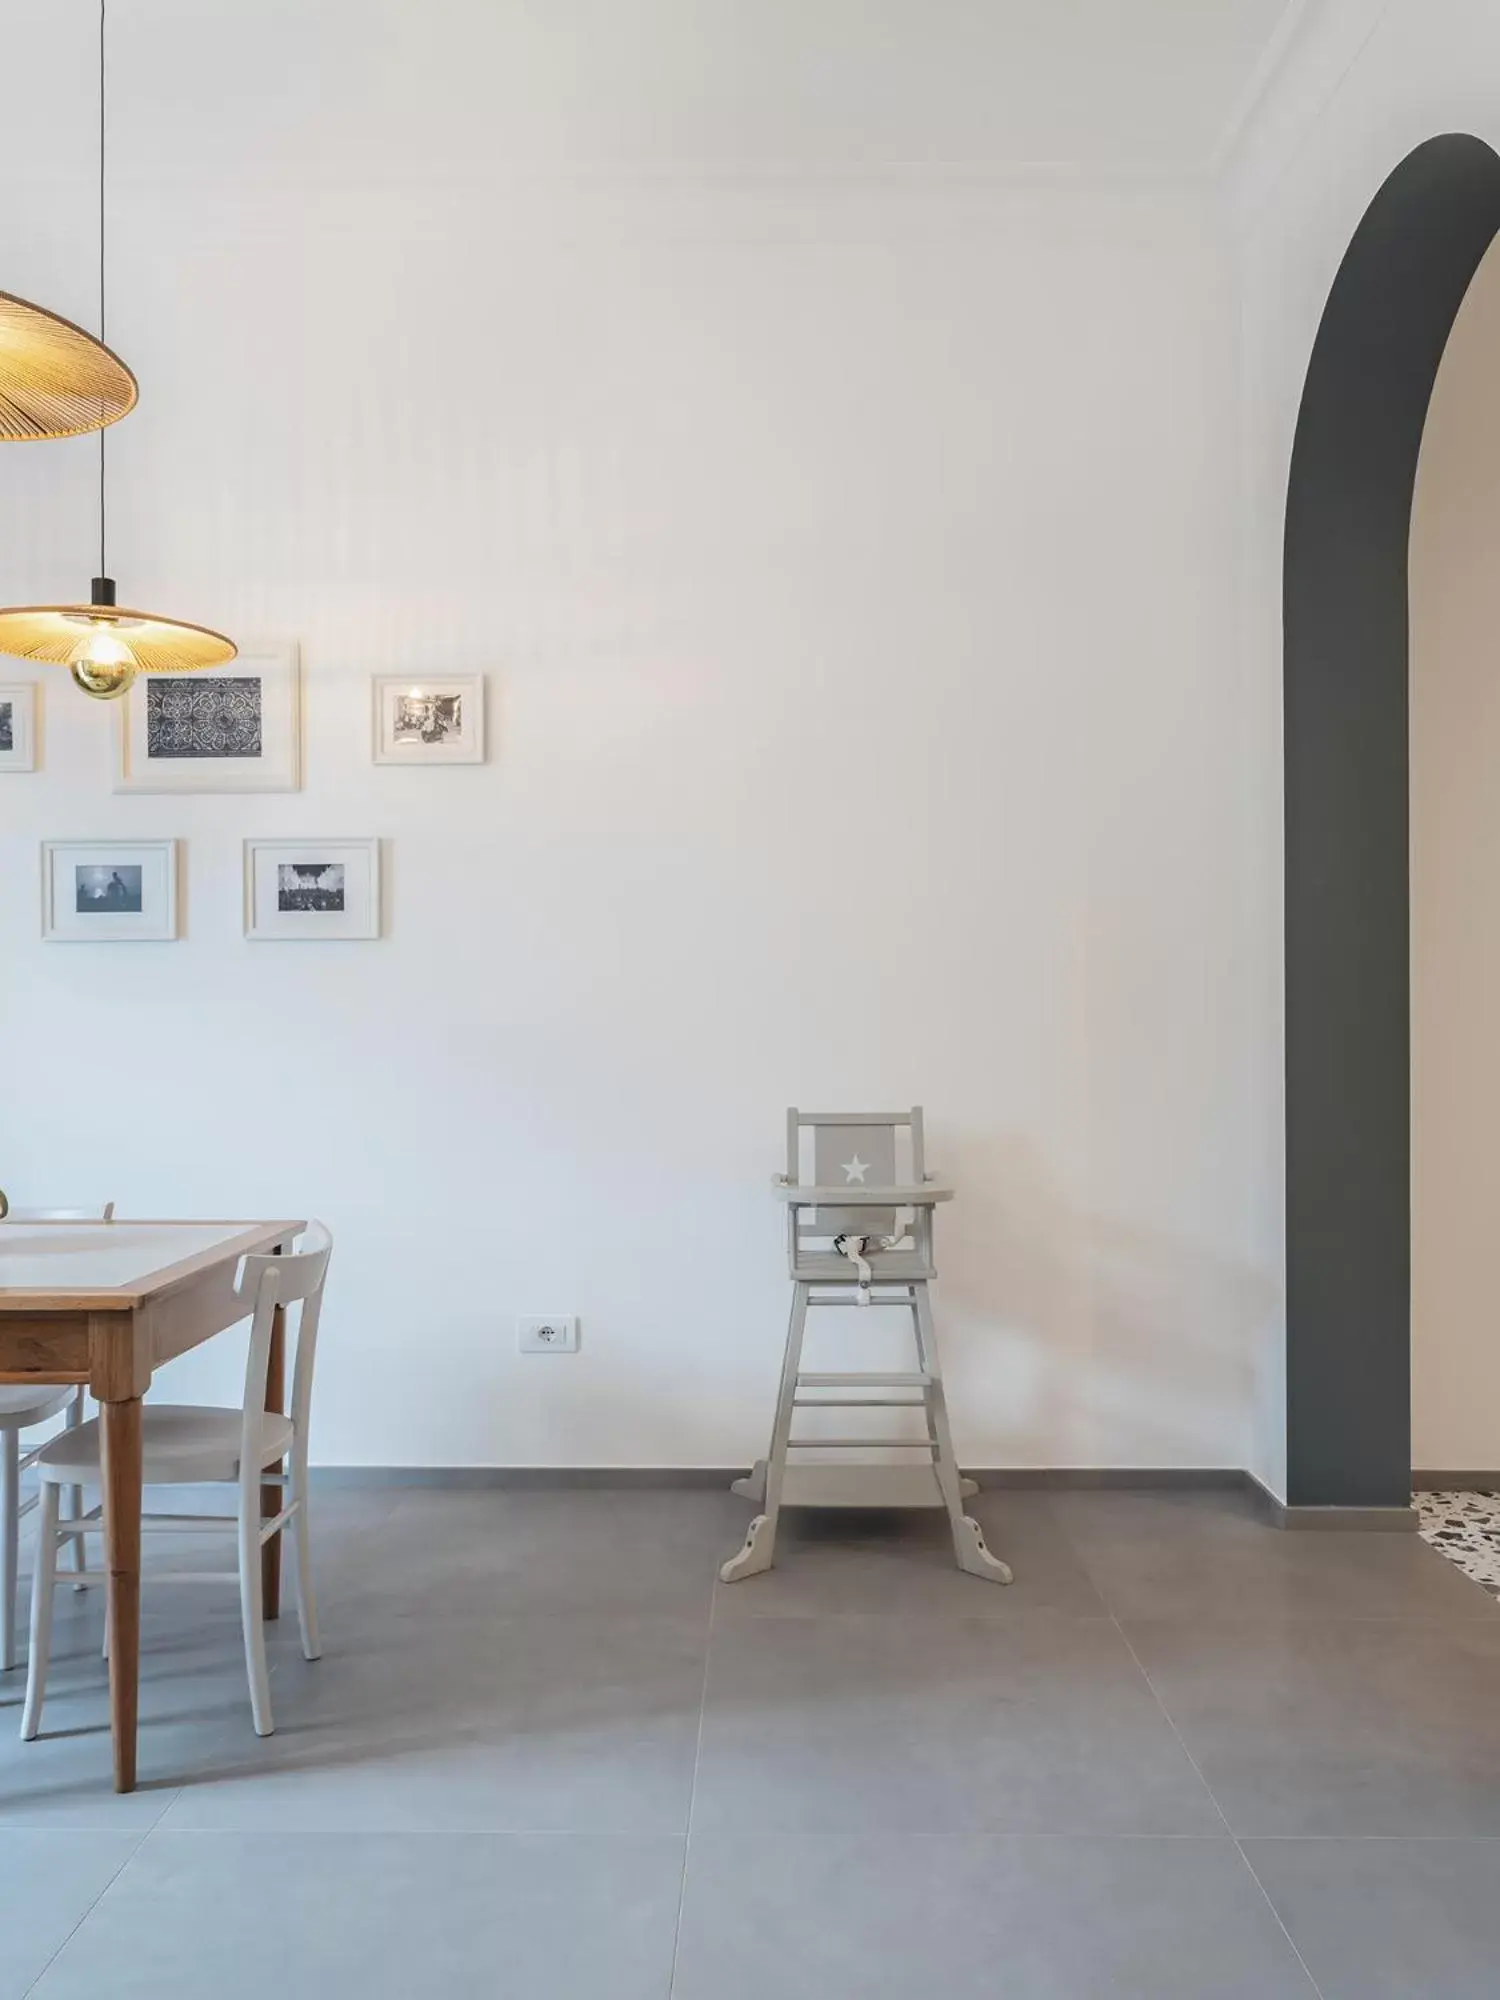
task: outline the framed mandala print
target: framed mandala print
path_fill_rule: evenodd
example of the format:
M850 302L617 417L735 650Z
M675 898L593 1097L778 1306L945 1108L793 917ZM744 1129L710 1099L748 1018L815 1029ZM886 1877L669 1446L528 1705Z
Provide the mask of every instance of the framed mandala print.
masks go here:
M118 761L114 790L122 792L229 792L297 790L301 784L301 712L299 663L295 644L250 647L223 667L190 673L140 674L125 698L116 705Z

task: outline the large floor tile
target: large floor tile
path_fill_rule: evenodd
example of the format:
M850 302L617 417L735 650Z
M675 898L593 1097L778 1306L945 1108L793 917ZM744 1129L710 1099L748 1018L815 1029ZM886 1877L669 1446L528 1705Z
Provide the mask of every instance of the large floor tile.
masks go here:
M519 1615L555 1611L705 1613L719 1563L733 1550L744 1507L725 1491L671 1490L591 1490L523 1491L483 1490L402 1493L358 1547L316 1552L321 1600L333 1608L348 1604L393 1615Z
M1271 1526L1242 1496L1225 1494L1080 1493L1057 1496L1058 1518L1109 1608L1123 1618L1300 1618L1354 1617L1488 1620L1500 1627L1500 1608L1486 1592L1437 1555L1416 1533L1291 1532Z
M136 1836L81 1832L0 1830L0 2000L20 2000L136 1849Z
M113 1793L108 1666L101 1656L102 1597L60 1592L41 1736L30 1744L18 1739L25 1675L23 1670L0 1679L0 1826L65 1827L147 1831L164 1813L203 1745L254 1743L235 1592L221 1596L180 1587L148 1594L142 1615L138 1790L122 1796ZM281 1690L291 1661L305 1673L293 1618L267 1628L273 1698Z
M277 1734L262 1740L215 1712L203 1726L179 1720L174 1743L182 1791L163 1824L173 1827L287 1827L322 1830L603 1830L681 1835L686 1829L703 1685L707 1621L580 1614L530 1618L352 1621L326 1635L324 1659L310 1665L292 1653L273 1679Z
M1500 1830L1500 1614L1405 1537L1275 1535L1235 1494L1042 1495L994 1492L972 1503L1019 1580L1006 1591L954 1572L939 1521L795 1520L771 1577L713 1590L747 1510L726 1495L694 1493L337 1493L318 1514L325 1659L304 1663L291 1610L269 1636L278 1734L258 1742L249 1723L235 1594L146 1582L139 1792L113 1795L100 1596L62 1592L44 1741L17 1742L22 1675L0 1684L0 1999L61 1947L40 1996L264 1992L264 1938L286 1936L299 1990L665 1997L683 1833L692 1824L677 2000L907 1998L948 1987L1020 2000L1309 2000L1310 1986L1202 1781L1207 1778L1250 1852L1330 2000L1471 2000L1500 1958L1490 1921ZM112 1866L153 1823L157 1829L69 1940ZM157 1565L203 1561L201 1542L156 1545ZM1100 1611L1103 1600L1170 1611L1115 1620ZM67 1847L69 1867L49 1871L44 1847Z
M778 1837L773 1843L751 1833L694 1835L690 1848L674 2000L906 2000L937 1993L1034 2000L1315 2000L1312 1987L1233 1843L1226 1839L1151 1840L976 1838L961 1824L946 1838L915 1838L887 1831Z
M1338 1621L1178 1623L1130 1622L1125 1628L1167 1710L1236 1834L1500 1835L1500 1621Z
M1112 1622L1069 1618L901 1620L847 1617L751 1619L714 1627L693 1827L886 1827L937 1832L953 1828L1184 1834L1221 1831L1222 1822Z
M1247 1856L1327 2000L1492 2000L1500 1986L1500 1844L1493 1841L1300 1839L1246 1842Z
M1105 1616L1105 1606L1058 1521L1049 1496L1022 1492L980 1494L965 1504L982 1525L991 1548L1013 1568L1015 1582L1004 1587L957 1570L946 1516L935 1512L864 1514L791 1510L780 1517L774 1569L734 1584L717 1586L715 1621L795 1614L844 1613L917 1618L934 1615L1015 1617L1034 1612ZM742 1528L752 1515L748 1504L741 1502Z
M236 1489L220 1484L148 1489L146 1502L151 1511L168 1517L174 1513L223 1516L226 1539L175 1532L168 1524L148 1525L143 1534L146 1580L158 1565L168 1568L235 1568L234 1518ZM347 1557L358 1563L369 1548L376 1547L380 1530L402 1496L399 1488L315 1490L311 1499L316 1538L315 1557L320 1568L339 1569ZM21 1574L28 1577L34 1553L32 1534L22 1531ZM90 1565L101 1568L102 1538L95 1536L90 1545Z
M453 1996L453 2000L667 2000L683 1851L679 1840L581 1836L284 1834L271 1844L254 1834L183 1835L162 1832L150 1837L34 1989L38 2000L264 2000L327 2000L331 1994L359 1994L362 2000L408 2000L412 1994Z

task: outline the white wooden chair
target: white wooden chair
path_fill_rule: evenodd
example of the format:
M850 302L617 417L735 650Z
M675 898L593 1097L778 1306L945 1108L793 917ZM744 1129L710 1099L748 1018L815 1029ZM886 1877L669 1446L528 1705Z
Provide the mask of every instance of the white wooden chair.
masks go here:
M244 1645L254 1728L261 1737L274 1732L262 1621L262 1546L289 1526L294 1530L296 1597L302 1650L309 1661L320 1655L310 1558L308 1511L308 1431L318 1324L332 1238L322 1224L310 1223L295 1253L247 1256L236 1287L252 1323L241 1409L145 1404L142 1414L144 1486L230 1483L238 1487L237 1515L145 1514L143 1532L238 1533L238 1571L158 1573L157 1580L169 1583L239 1582ZM22 1738L31 1741L39 1731L49 1657L58 1547L70 1534L103 1532L97 1503L77 1524L59 1520L58 1489L78 1481L97 1490L100 1482L100 1429L94 1419L44 1445L35 1458L42 1487ZM266 1411L266 1392L275 1309L299 1303L290 1415ZM268 1468L289 1460L286 1504L275 1517L262 1521L260 1496ZM86 1583L106 1582L105 1571L82 1573Z
M16 1614L20 1520L38 1506L36 1495L21 1504L20 1477L34 1462L37 1453L20 1451L20 1433L64 1411L67 1427L75 1430L85 1415L86 1391L80 1386L31 1383L0 1386L0 1673L12 1670L16 1664ZM3 1231L19 1223L112 1222L115 1205L111 1202L100 1208L10 1208L0 1226L0 1258L4 1248ZM72 1487L66 1515L74 1519L82 1512L80 1489ZM82 1538L72 1538L75 1567L83 1569Z

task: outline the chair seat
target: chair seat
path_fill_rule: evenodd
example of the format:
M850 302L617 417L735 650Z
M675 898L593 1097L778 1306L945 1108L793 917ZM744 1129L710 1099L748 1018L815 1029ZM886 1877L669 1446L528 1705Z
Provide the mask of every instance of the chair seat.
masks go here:
M238 1479L243 1412L230 1408L145 1404L142 1411L143 1481L145 1485L230 1481ZM101 1434L99 1420L90 1420L50 1441L36 1456L39 1476L58 1484L98 1483L100 1471ZM259 1468L290 1453L295 1428L290 1417L267 1412L262 1415Z
M65 1408L77 1391L71 1386L51 1384L21 1384L17 1385L0 1385L0 1430L22 1428L41 1422Z

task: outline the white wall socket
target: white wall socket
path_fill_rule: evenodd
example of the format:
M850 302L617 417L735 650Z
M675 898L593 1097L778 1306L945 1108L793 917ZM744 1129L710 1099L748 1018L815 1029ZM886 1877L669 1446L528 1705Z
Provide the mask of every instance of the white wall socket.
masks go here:
M576 1316L555 1316L523 1316L518 1319L517 1326L519 1352L526 1353L577 1352L579 1345L579 1324Z

